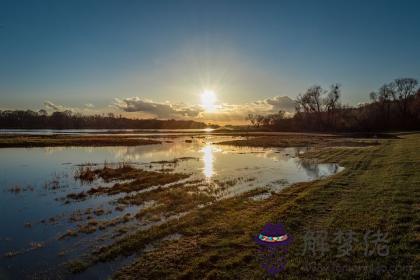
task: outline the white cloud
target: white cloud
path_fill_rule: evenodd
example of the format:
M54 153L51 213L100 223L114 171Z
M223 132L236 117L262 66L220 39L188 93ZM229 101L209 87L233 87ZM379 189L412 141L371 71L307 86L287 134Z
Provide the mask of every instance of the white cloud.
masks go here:
M106 113L110 111L108 110L102 109L100 108L96 109L94 105L90 103L85 104L81 107L72 107L64 105L58 104L56 104L50 101L46 100L43 104L45 109L50 112L57 112L55 111L61 112L66 111L70 111L74 113L91 114Z
M75 110L75 108L67 107L62 105L56 104L55 104L52 102L47 100L47 101L44 102L44 106L47 110L54 111L64 111L68 110L74 112Z

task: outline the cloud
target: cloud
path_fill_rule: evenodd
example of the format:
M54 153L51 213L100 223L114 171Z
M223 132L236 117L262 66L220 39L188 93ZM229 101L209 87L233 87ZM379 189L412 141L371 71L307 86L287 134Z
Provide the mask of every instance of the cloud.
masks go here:
M75 110L74 108L63 106L64 105L55 104L52 102L47 100L47 101L44 102L44 106L47 110L56 111L64 111L68 110L74 112Z
M245 119L248 114L258 114L265 115L272 114L276 113L281 110L286 112L286 116L292 116L295 111L295 101L287 96L278 96L262 100L258 100L250 103L238 104L222 104L217 112L213 114L205 113L202 114L202 117L212 122L220 122L233 123L238 124L247 122Z
M218 103L216 112L206 112L202 106L198 105L191 105L182 103L162 102L158 102L138 97L125 98L123 99L115 98L113 103L104 108L95 107L92 103L87 103L80 107L70 107L54 103L48 100L44 102L45 109L49 111L64 111L69 110L74 113L78 112L84 114L97 114L113 112L114 113L123 112L127 113L126 117L132 117L131 113L138 113L136 117L145 118L172 119L181 119L223 124L242 124L246 123L246 116L249 114L260 114L264 115L276 113L281 110L286 112L286 116L290 116L294 114L295 106L295 101L287 96L277 96L269 98L241 104Z
M206 112L200 105L189 105L169 102L161 103L136 97L121 99L116 98L111 106L125 112L135 112L143 114L143 117L152 117L164 119L174 118L181 119L193 119L198 121L224 123L245 123L245 119L248 114L263 114L263 115L276 113L280 110L285 111L287 115L293 115L295 108L295 101L287 96L278 96L249 103L239 104L230 104L226 103L218 104L216 112Z
M154 102L154 101L142 99L138 97L129 98L121 99L115 98L113 106L126 112L140 112L149 114L153 115L158 118L193 118L198 116L203 110L198 106L189 106L182 104L172 104L168 102L164 103Z
M265 103L272 106L272 111L277 112L280 110L285 111L290 113L295 111L295 101L290 98L291 97L285 96L277 96L272 98L266 99L264 101Z

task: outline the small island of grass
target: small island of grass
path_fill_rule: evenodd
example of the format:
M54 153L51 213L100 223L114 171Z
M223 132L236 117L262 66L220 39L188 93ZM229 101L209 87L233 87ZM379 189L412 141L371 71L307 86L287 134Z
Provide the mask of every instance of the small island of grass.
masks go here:
M117 136L113 135L109 136L98 135L92 136L86 136L80 135L76 136L72 135L0 135L0 148L25 147L52 147L75 146L96 146L94 147L103 146L133 146L157 144L161 144L161 142L155 140L138 138L131 136Z

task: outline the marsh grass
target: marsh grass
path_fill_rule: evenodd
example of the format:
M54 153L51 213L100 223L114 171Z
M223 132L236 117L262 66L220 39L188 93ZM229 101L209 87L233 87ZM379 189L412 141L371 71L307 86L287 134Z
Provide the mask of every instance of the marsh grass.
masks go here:
M97 220L93 218L87 220L87 222L78 224L75 228L69 229L63 234L58 237L58 240L66 239L66 238L78 236L80 233L87 234L93 233L99 230L102 231L112 227L116 227L117 225L124 224L128 222L134 218L129 212L125 214L108 220Z
M32 251L34 251L45 247L45 243L43 242L38 242L30 241L28 247L25 248L20 250L15 250L4 253L3 256L6 258L13 258L19 255L23 255Z
M135 168L130 165L122 163L120 165L114 168L110 167L106 164L101 168L93 168L89 166L82 166L76 171L75 178L85 181L92 182L100 178L106 182L119 181L111 187L94 187L85 192L85 191L75 194L68 195L67 197L71 199L84 199L87 195L104 194L112 195L120 193L128 193L141 190L153 186L160 186L176 182L180 180L188 178L191 175L180 173L175 173L151 171Z
M150 202L154 202L150 207L146 207L136 214L136 218L140 220L153 222L167 218L174 215L193 210L200 205L210 203L215 201L215 197L208 192L202 191L200 187L205 183L201 180L190 180L190 181L174 184L167 187L161 187L145 192L138 193L133 195L128 195L118 199L118 203L125 205L144 205Z

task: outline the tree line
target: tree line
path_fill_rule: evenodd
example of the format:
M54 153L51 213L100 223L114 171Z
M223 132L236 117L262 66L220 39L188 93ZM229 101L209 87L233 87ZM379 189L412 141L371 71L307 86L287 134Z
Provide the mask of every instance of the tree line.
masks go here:
M347 106L342 104L340 100L341 96L341 86L338 84L332 84L329 89L324 89L318 85L310 87L305 93L298 95L295 101L295 114L291 117L287 116L284 111L268 115L249 114L247 119L254 128L268 129L278 131L335 131L339 132L372 131L409 130L420 130L420 90L417 79L407 78L401 78L393 81L382 86L376 91L369 93L370 102L356 106Z
M188 120L176 120L172 119L168 120L148 119L132 119L120 116L116 116L112 113L105 115L84 115L67 110L62 112L58 111L51 114L42 109L37 112L30 110L10 110L0 111L0 128L5 129L200 129L208 127L205 123Z

